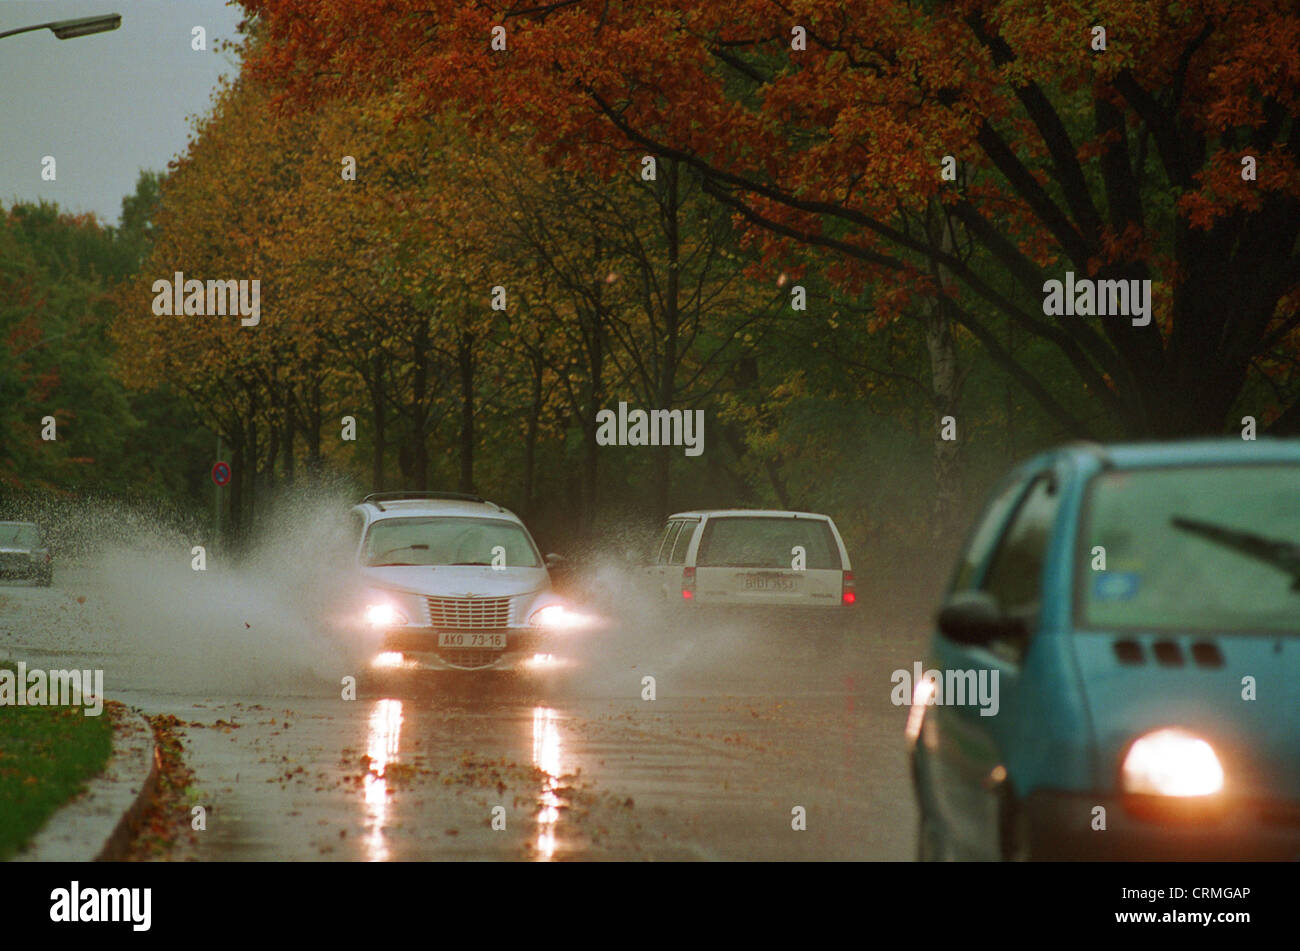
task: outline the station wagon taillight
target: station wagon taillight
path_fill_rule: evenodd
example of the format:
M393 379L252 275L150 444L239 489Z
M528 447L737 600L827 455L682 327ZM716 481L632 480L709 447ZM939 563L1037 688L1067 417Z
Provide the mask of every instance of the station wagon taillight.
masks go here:
M684 600L690 600L694 597L695 581L695 567L684 567L681 582L681 595Z
M855 587L853 573L848 570L842 571L842 605L853 605L856 601Z

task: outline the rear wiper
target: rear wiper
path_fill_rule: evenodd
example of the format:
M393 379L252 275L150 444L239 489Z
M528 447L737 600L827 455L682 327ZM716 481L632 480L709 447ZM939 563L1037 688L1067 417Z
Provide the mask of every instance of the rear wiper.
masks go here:
M1176 528L1188 532L1257 560L1262 561L1288 574L1293 580L1291 591L1300 592L1300 544L1285 540L1273 538L1212 523L1175 516L1171 518L1171 524Z

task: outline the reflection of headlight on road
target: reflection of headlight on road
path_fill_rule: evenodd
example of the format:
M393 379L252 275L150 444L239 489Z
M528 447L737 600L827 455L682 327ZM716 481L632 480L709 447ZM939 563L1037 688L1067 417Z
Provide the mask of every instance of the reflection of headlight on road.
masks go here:
M1177 728L1162 728L1143 735L1133 743L1123 761L1120 780L1126 793L1178 797L1210 796L1221 791L1224 785L1224 773L1218 757L1210 743L1194 734Z
M366 622L375 627L389 627L406 624L406 619L392 604L380 602L368 606L365 611Z
M561 630L579 628L588 624L589 620L586 616L578 614L559 604L553 604L540 608L530 616L530 624L552 630Z
M936 694L936 685L934 680L923 676L915 686L905 728L905 735L909 744L915 744L919 737L925 712L925 707L932 702Z

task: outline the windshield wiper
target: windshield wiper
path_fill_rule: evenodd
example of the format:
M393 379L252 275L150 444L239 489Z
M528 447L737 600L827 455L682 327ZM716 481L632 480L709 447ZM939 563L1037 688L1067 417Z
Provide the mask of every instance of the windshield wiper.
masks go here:
M383 558L400 551L410 550L414 551L419 550L428 550L429 546L426 544L414 544L394 547L372 556L370 566L381 566L377 563L377 559ZM398 563L395 562L386 564L412 564L410 563Z
M470 562L464 562L450 563L449 566L489 566L491 562L475 561Z
M1300 544L1282 539L1277 539L1208 522L1173 516L1170 523L1176 528L1191 533L1251 558L1264 562L1288 574L1293 580L1291 591L1300 592Z

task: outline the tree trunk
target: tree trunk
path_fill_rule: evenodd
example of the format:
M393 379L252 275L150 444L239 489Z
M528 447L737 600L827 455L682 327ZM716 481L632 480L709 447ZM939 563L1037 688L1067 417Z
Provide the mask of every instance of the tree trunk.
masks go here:
M931 516L930 541L940 549L948 542L958 516L960 448L964 430L962 421L957 419L958 381L956 348L951 323L947 314L945 298L941 292L926 303L925 332L931 375L931 388L935 419L935 447L933 463L935 493ZM954 243L950 224L939 202L931 204L931 239L944 254L951 253ZM949 415L956 421L956 439L942 439L942 419ZM940 290L950 282L947 270L932 263L931 271Z
M319 359L313 363L313 376L310 394L310 404L307 433L308 447L308 467L310 480L314 483L318 481L322 468L321 442L323 421L322 392Z
M655 408L671 410L675 392L680 311L679 295L680 289L679 176L679 167L675 161L665 161L665 197L661 205L667 253L668 269L664 299L664 349ZM659 446L654 458L654 495L655 513L660 519L669 515L669 506L672 446Z
M533 504L536 455L536 449L540 428L540 421L543 405L543 386L544 364L540 352L531 355L530 361L532 372L529 411L527 421L524 456L522 493L523 497L523 510L526 520L530 520L533 514Z
M235 434L225 436L231 448L231 478L228 484L230 490L228 516L226 527L226 549L233 551L237 549L242 527L242 518L244 501L243 474L246 458L244 450L244 434L242 425L237 425Z
M605 396L603 381L603 330L598 313L593 315L593 325L588 347L590 377L586 405L579 412L579 422L583 431L582 504L580 526L583 533L588 532L594 527L598 502L598 455L600 448L596 440L598 428L595 420L596 414L603 406Z
M293 414L286 410L282 432L281 457L282 461L283 483L291 488L295 479L295 459L294 454L295 428Z
M371 393L373 429L374 433L372 457L372 491L384 491L384 458L387 446L386 435L386 408L383 390L380 382L381 378L382 362L380 355L376 353L372 358L370 387Z
M241 476L244 480L244 509L240 520L241 530L237 540L240 551L245 550L254 525L257 512L257 468L259 460L258 426L255 419L250 416L246 423L247 436L244 448L245 465L241 466Z
M460 464L459 491L470 493L474 492L474 454L475 432L474 422L475 408L475 366L473 346L474 336L467 331L462 331L459 336L457 353L461 395L461 414L459 444L459 458Z
M275 483L276 464L279 457L281 442L281 427L278 421L280 414L273 411L266 442L264 460L259 466L259 488L262 492L264 498L269 500L273 494Z
M428 399L429 353L428 321L422 320L415 334L413 360L414 369L413 402L411 409L411 439L409 445L404 447L406 456L409 460L408 487L422 491L428 490L428 452L426 442L429 416Z
M593 412L590 419L584 418L579 421L583 432L583 444L584 448L582 470L582 509L580 521L580 531L585 534L594 527L597 502L598 458L599 447L596 441L597 428Z

